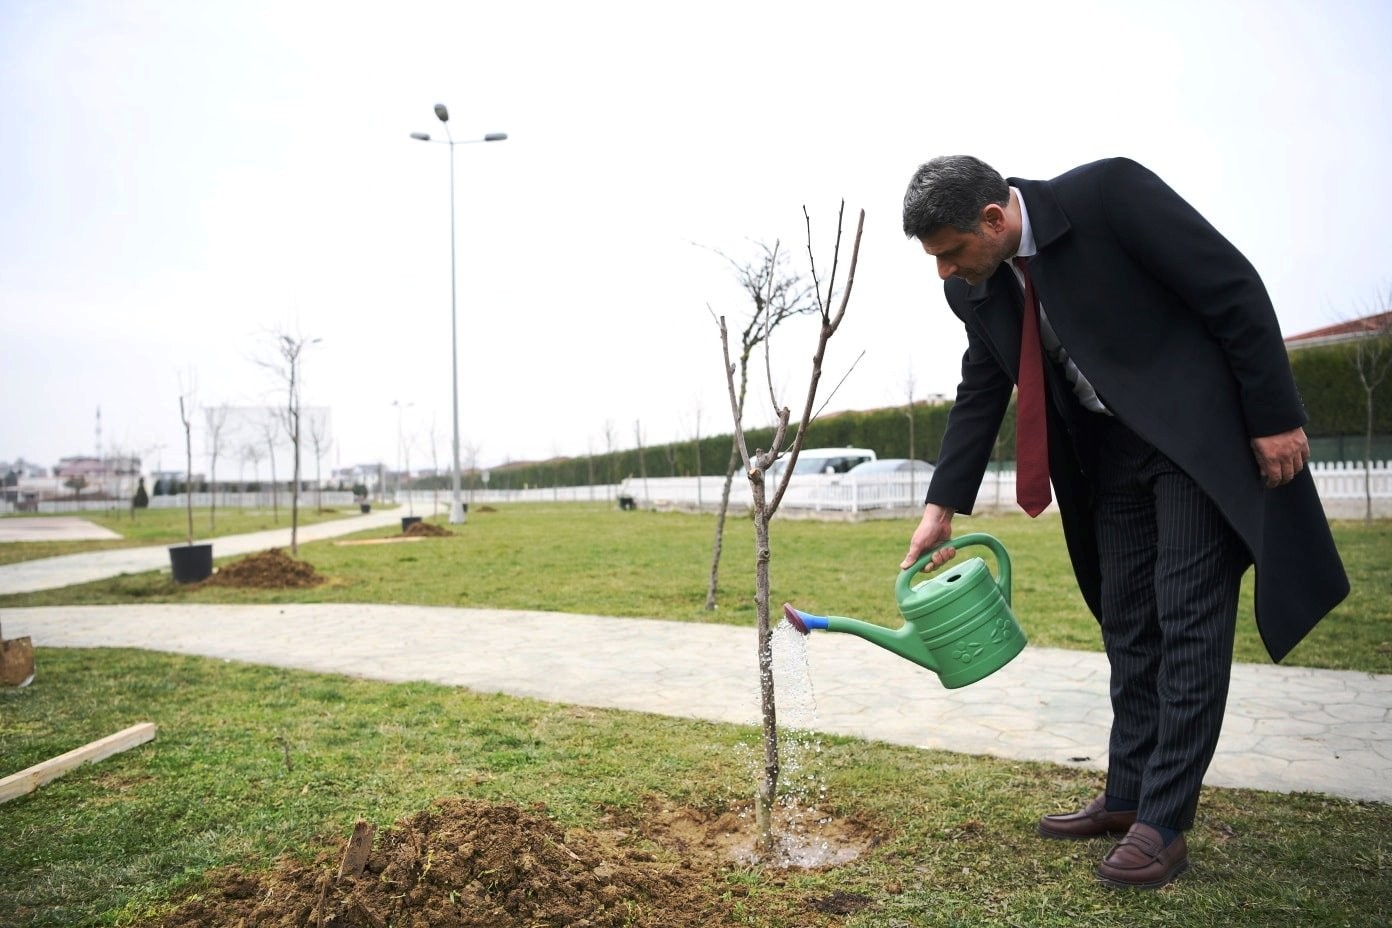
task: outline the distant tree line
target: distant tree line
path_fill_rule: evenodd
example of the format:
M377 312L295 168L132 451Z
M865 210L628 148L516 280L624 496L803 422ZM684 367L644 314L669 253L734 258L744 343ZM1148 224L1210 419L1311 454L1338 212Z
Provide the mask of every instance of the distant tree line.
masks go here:
M511 489L612 484L645 473L652 478L719 474L728 457L731 438L727 432L694 440L582 456L501 465L490 469L488 489ZM1291 354L1292 369L1310 419L1306 429L1316 448L1315 459L1345 459L1351 456L1364 429L1364 393L1345 347L1339 344L1302 349ZM931 462L935 460L952 401L919 401L912 405L914 447L910 450L909 406L837 413L812 422L804 448L850 446L874 449L880 458L917 458ZM1392 458L1392 383L1391 379L1375 392L1374 433ZM998 438L996 465L1013 467L1015 410L1012 401ZM414 489L444 489L450 486L450 474L411 480ZM750 448L766 446L772 435L772 428L748 430ZM462 476L466 488L483 489L480 473L468 472Z

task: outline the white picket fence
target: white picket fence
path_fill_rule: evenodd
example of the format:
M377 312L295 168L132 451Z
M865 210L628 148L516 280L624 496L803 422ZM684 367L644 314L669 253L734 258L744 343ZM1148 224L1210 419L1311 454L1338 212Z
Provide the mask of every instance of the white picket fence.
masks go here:
M779 511L791 518L858 518L905 515L921 509L929 478L922 475L879 475L864 477L818 474L795 477ZM721 476L673 478L629 478L617 485L464 490L463 499L472 507L486 504L608 501L643 509L713 511L719 507L723 483ZM1363 516L1368 493L1376 517L1392 517L1392 462L1378 461L1368 471L1358 462L1315 463L1309 469L1330 518L1355 518ZM1015 475L1013 469L987 472L977 497L976 512L1014 511ZM217 493L216 506L228 508L290 508L290 492L280 491L273 502L270 493ZM434 507L449 508L450 490L403 493L396 502L428 512ZM110 501L66 499L39 503L39 512L66 512L80 509L105 510L116 505ZM731 506L737 511L751 509L752 501L748 481L738 472L731 486ZM322 506L340 508L356 505L350 492L323 491ZM152 508L184 507L184 495L151 497ZM194 507L207 507L213 500L210 494L194 494ZM313 490L301 494L300 505L313 506L319 501ZM14 507L0 503L0 512L14 511Z
M895 515L922 508L928 478L922 476L879 475L857 478L847 475L810 475L795 477L781 505L787 514L864 516L873 515ZM1339 519L1362 516L1367 483L1376 516L1392 516L1392 462L1379 461L1366 471L1360 462L1314 463L1309 469L1328 514ZM708 476L697 478L629 478L620 485L620 495L632 498L640 508L713 510L719 503L724 478ZM988 471L978 493L975 512L1014 511L1015 475L1014 470ZM747 479L738 473L731 487L731 505L739 510L753 506Z

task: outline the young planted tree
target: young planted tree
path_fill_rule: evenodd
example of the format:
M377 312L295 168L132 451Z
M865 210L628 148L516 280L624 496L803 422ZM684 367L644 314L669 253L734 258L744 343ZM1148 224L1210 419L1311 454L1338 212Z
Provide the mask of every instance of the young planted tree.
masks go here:
M717 514L705 609L714 610L717 606L718 578L723 545L723 535L735 472L742 459L738 435L742 426L749 374L748 365L755 349L762 343L766 345L774 330L787 319L816 311L816 290L807 286L799 274L786 269L778 240L771 246L759 242L760 257L742 263L721 253L734 270L736 279L754 306L740 334L740 344L735 373L735 406L733 410L736 425Z
M1375 393L1392 369L1392 291L1382 303L1383 308L1358 320L1359 330L1353 339L1347 343L1347 356L1356 373L1364 394L1365 415L1364 446L1365 524L1371 526L1373 516L1371 489L1372 445L1374 431Z
M321 462L332 446L329 418L327 408L311 410L307 417L307 425L316 463L316 509L322 512L322 491Z
M194 540L192 490L192 446L191 433L194 410L193 391L191 386L188 391L179 396L180 417L185 433L186 456L185 487L187 519L187 544L192 547Z
M759 339L763 341L770 400L777 424L769 448L750 452L743 430L743 398L738 377L743 365L731 361L730 340L724 316L718 318L734 432L734 443L751 488L755 534L755 602L758 627L757 646L764 769L756 795L756 819L760 852L767 855L773 848L772 816L780 773L780 764L772 660L772 637L769 599L770 525L791 480L813 411L827 345L841 323L852 290L865 214L860 212L844 289L835 312L830 311L840 254L845 203L839 212L831 271L823 298L812 257L810 217L806 217L813 283L812 292L820 319L818 343L815 350L803 410L792 437L788 464L777 479L770 499L764 477L783 453L791 416L788 406L780 406L773 387L769 358L768 333L773 316L763 311L764 330Z
M205 408L205 448L208 454L209 460L210 516L210 533L215 530L215 517L217 494L216 468L218 459L227 439L226 435L228 418L230 410L226 403L218 406Z
M275 334L274 339L277 356L274 360L259 362L280 380L285 397L274 418L289 439L292 451L293 479L291 497L291 554L298 555L297 537L299 502L301 483L301 458L302 434L301 411L302 363L304 350L321 340L282 332ZM267 439L271 449L272 483L274 488L274 471L273 424L267 428Z

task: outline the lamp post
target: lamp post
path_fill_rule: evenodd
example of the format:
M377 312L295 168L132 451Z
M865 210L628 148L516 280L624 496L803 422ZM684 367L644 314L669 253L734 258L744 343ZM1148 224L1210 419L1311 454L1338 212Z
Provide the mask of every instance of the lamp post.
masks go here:
M411 138L426 142L442 142L449 145L451 273L451 338L452 360L453 451L452 498L449 524L462 524L465 518L461 495L458 364L457 307L454 185L454 145L507 140L507 133L489 133L480 139L454 140L448 126L449 115L445 104L437 103L434 108L435 114L444 127L447 136L445 140L432 139L428 133L411 133Z

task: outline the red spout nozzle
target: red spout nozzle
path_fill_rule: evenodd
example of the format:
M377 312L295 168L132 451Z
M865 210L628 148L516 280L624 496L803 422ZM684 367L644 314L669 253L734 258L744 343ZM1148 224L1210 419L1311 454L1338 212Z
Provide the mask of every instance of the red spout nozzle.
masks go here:
M803 620L801 614L793 607L789 603L785 603L783 607L784 614L786 621L802 634L806 635L810 634L810 630Z

